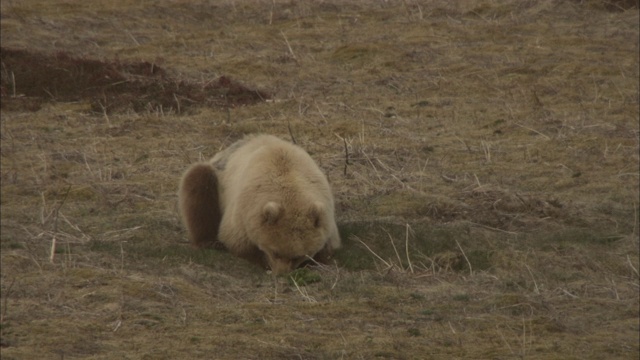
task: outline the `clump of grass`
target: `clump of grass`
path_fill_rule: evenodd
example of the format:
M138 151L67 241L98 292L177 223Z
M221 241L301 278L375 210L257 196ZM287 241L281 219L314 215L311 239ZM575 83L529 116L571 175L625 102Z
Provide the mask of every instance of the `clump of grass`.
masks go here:
M322 279L321 275L308 268L299 268L291 272L287 275L288 283L292 286L304 286L318 282L320 282Z

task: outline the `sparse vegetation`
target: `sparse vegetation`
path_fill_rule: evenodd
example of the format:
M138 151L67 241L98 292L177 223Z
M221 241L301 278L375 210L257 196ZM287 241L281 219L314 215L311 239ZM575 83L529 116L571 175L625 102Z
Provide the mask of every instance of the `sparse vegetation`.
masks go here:
M4 359L139 359L416 359L420 358L529 359L636 359L640 355L639 246L639 18L637 1L544 1L491 0L478 2L301 0L189 1L28 1L1 2L1 246L0 350ZM338 223L345 245L333 264L300 269L287 276L275 277L222 251L191 249L175 208L178 179L189 164L211 156L246 133L266 132L295 141L310 152L327 174L336 194Z

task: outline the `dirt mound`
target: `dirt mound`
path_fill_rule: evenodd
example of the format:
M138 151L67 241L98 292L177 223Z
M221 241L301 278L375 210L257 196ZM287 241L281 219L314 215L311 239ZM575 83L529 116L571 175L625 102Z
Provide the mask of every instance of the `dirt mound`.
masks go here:
M23 50L1 48L2 66L0 88L3 109L36 111L44 101L72 101L89 100L94 111L111 113L125 110L142 111L171 111L180 113L195 106L232 107L252 104L270 98L265 92L249 88L225 76L203 83L198 83L171 78L164 69L150 62L109 62L92 59L78 58L62 52L53 55Z

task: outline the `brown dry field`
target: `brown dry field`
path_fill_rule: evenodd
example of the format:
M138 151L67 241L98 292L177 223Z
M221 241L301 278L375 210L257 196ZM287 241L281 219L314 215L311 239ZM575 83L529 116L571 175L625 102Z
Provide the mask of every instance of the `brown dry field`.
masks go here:
M521 1L369 0L83 1L1 1L2 80L1 145L1 354L4 359L631 359L639 358L639 18L637 1ZM175 208L178 178L191 163L208 158L245 134L261 132L292 139L309 151L332 182L344 246L332 264L298 270L290 276L275 277L222 251L192 249Z

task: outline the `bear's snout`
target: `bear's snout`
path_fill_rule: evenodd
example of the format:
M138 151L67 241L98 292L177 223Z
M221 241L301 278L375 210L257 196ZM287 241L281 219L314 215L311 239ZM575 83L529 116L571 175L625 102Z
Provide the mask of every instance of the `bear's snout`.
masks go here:
M280 275L285 274L294 270L294 266L293 261L285 259L276 259L270 261L270 266L271 270L274 275Z

